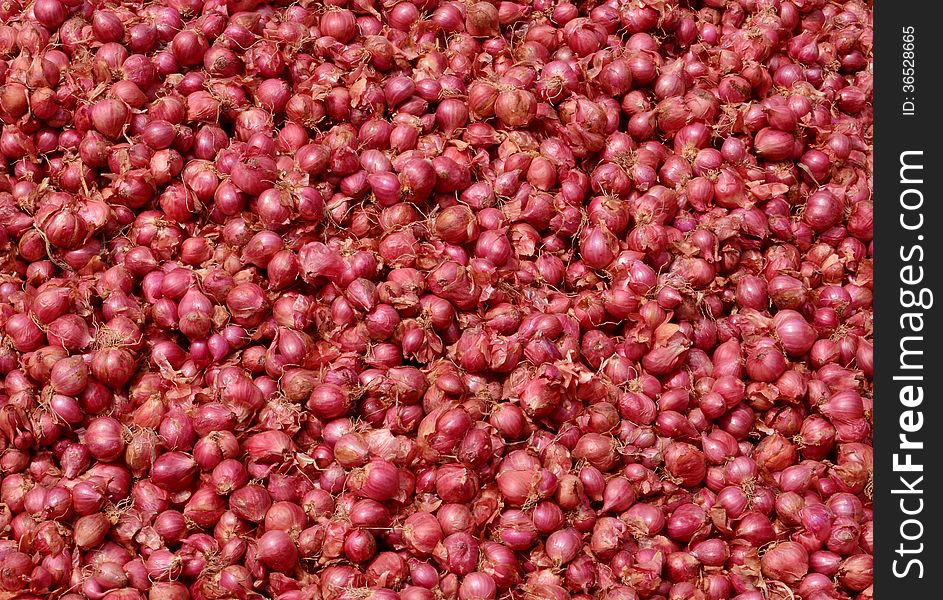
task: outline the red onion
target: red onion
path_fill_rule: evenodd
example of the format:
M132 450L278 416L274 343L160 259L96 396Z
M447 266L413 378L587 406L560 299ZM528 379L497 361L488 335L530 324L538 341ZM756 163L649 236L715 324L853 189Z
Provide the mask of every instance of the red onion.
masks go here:
M0 521L14 540L0 547L0 584L12 594L102 599L243 597L495 600L513 591L555 599L862 597L873 596L872 428L873 394L872 14L864 2L684 3L330 2L320 10L248 0L203 5L195 0L88 7L74 0L10 1L0 31L0 153L8 174L0 189L0 242L8 264L0 283L0 375L3 385Z
M265 532L259 539L257 548L258 560L269 568L276 572L284 572L292 569L298 562L298 549L285 531L274 530Z
M790 584L796 584L808 571L808 554L801 544L786 541L779 543L771 547L762 557L762 569L764 576Z
M579 552L582 540L578 532L574 529L570 528L556 531L548 536L545 546L545 551L554 564L559 565L567 564L575 558Z
M687 487L692 487L702 482L706 474L706 465L703 454L696 448L690 444L678 443L671 443L665 452L665 462L668 472L673 476L679 479L681 484Z
M108 461L116 459L124 452L125 445L121 423L110 417L99 417L91 422L86 429L86 435L85 444L88 448L90 453L98 460Z

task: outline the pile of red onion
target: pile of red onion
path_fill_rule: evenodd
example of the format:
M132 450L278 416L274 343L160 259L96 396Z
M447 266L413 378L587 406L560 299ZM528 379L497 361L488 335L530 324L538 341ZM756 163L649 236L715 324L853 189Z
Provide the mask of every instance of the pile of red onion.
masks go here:
M0 593L25 600L638 600L869 600L872 596L872 16L868 2L812 0L341 0L262 3L258 0L5 0L0 8Z

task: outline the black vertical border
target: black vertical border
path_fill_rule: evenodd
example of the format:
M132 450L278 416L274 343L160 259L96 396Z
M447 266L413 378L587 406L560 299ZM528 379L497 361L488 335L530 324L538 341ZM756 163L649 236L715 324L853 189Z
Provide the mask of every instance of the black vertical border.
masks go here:
M938 2L910 0L879 0L874 7L874 202L875 207L874 266L875 341L874 414L875 423L874 524L874 599L885 600L896 598L943 598L943 585L938 581L943 568L943 531L940 527L940 496L936 491L943 476L943 419L941 407L943 387L935 377L943 372L941 357L943 290L940 285L943 266L943 217L938 206L943 199L938 187L943 175L939 137L943 115L943 103L937 82L943 72L943 37L940 26ZM922 264L926 275L922 285L933 290L935 306L925 312L924 371L923 429L909 438L924 441L925 450L913 453L913 460L926 466L921 485L924 510L917 517L925 528L921 540L905 542L899 529L906 518L900 506L901 473L893 472L894 452L900 453L901 413L907 409L899 400L902 383L893 379L899 372L901 335L900 315L905 311L900 300L902 259L901 248L909 248L919 242L927 253ZM920 188L924 195L924 242L915 241L917 233L905 231L901 226L900 192L909 187L900 183L900 154L908 150L922 150L925 180ZM916 77L914 93L903 90L903 27L915 27ZM924 568L923 577L897 577L894 573L895 559L900 569L905 563L897 552L902 542L911 546L923 542L923 551L918 557ZM916 108L914 116L903 115L905 97L914 95Z

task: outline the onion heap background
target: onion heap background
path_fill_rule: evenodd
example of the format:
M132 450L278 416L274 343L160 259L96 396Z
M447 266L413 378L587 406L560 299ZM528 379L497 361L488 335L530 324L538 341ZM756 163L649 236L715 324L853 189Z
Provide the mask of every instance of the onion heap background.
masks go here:
M405 1L345 0L322 2L7 0L0 7L0 330L0 584L4 598L89 600L495 600L868 599L872 598L872 19L869 3L816 0Z

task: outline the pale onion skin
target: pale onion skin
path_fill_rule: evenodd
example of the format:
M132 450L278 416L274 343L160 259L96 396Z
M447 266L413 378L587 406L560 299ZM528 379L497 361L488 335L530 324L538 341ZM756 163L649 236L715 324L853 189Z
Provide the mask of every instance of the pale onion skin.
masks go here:
M872 445L873 380L872 19L867 2L778 1L680 3L436 0L332 2L321 8L246 0L152 0L139 6L59 0L9 1L0 8L0 527L0 588L16 596L103 600L269 597L281 600L498 600L515 591L549 600L760 599L759 578L785 596L871 599L873 575Z

